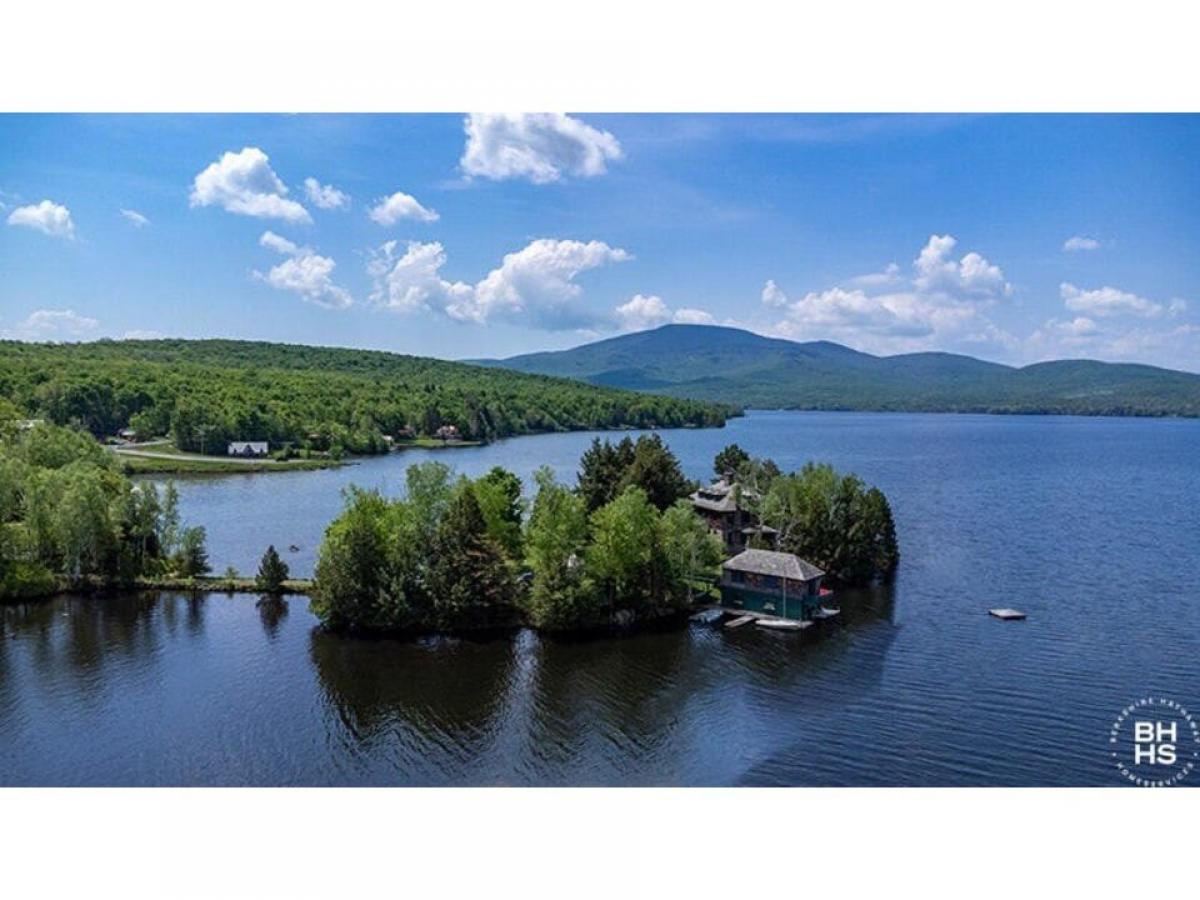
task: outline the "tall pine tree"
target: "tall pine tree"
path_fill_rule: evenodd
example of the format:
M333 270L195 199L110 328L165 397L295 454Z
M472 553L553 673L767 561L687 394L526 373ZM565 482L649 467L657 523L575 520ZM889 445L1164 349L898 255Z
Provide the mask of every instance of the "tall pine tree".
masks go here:
M488 534L487 525L472 487L464 483L456 491L435 532L431 548L428 586L436 627L444 629L501 624L508 616L515 598L515 587L501 548Z

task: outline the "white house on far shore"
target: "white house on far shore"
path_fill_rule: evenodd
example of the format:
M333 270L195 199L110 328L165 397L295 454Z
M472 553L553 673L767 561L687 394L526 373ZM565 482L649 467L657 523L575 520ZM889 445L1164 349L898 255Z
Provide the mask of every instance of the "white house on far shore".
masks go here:
M269 444L265 441L232 441L228 443L227 455L241 457L263 457L268 455L269 449Z

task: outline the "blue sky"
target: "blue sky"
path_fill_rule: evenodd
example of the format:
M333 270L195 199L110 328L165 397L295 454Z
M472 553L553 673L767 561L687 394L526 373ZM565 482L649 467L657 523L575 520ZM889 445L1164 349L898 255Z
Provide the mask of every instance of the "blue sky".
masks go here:
M581 114L532 116L274 115L0 116L0 336L32 340L85 340L105 336L217 336L373 348L449 358L496 356L561 347L669 321L716 322L799 340L830 339L878 354L938 348L1019 364L1058 356L1130 360L1200 371L1200 116L634 116Z

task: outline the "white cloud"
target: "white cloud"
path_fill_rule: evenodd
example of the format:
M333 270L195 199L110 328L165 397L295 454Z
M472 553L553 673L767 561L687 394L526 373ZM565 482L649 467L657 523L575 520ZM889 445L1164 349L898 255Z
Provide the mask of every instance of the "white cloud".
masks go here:
M700 309L683 307L676 310L672 316L672 321L676 324L687 324L710 325L715 323L715 318L711 313Z
M308 199L312 204L321 209L341 209L348 208L350 204L350 196L331 185L323 185L315 178L309 177L304 180L305 193Z
M268 156L259 148L247 147L239 152L228 151L196 176L190 198L191 206L216 205L231 213L261 218L275 218L294 223L311 223L311 216L301 204L287 197L288 189L270 166Z
M256 271L254 275L274 288L299 294L304 299L317 305L333 309L344 309L352 304L352 297L345 289L333 283L331 275L337 264L333 259L319 255L309 248L302 247L268 230L260 238L259 245L290 257L273 267L265 274Z
M448 259L440 242L408 242L404 255L396 257L397 241L388 241L372 254L367 270L376 284L371 299L376 303L398 312L409 312L426 309L442 312L454 319L471 318L467 313L473 298L474 288L462 282L449 282L441 277L440 271Z
M1082 357L1141 363L1196 371L1200 352L1200 324L1181 324L1166 328L1155 328L1116 323L1111 320L1099 321L1080 316L1069 320L1050 319L1032 333L1023 345L1024 356L1030 360Z
M293 255L301 252L301 248L291 241L269 230L263 233L259 240L260 245L264 247L286 255Z
M789 301L787 296L778 286L774 280L768 279L763 288L761 295L761 301L765 306L773 308L781 308L787 306Z
M972 251L955 260L951 255L958 242L951 235L932 235L913 262L911 277L906 279L897 265L891 264L882 271L850 279L847 283L792 299L773 281L766 282L761 294L763 306L770 310L784 312L784 318L768 329L769 333L796 339L835 339L878 352L895 352L939 347L948 341L1010 345L1015 339L986 319L983 312L1013 291L1000 268Z
M1099 316L1108 316L1122 314L1128 314L1146 317L1157 317L1165 311L1163 305L1143 297L1108 286L1092 290L1084 290L1065 282L1060 285L1060 295L1067 309ZM1172 306L1175 310L1182 311L1182 307Z
M1062 247L1063 252L1069 252L1090 251L1098 249L1100 245L1099 241L1092 238L1081 236L1072 236L1065 241Z
M60 237L70 240L75 237L75 228L69 209L65 206L49 200L44 200L37 204L18 207L11 212L7 219L8 225L32 228L50 236Z
M640 330L657 326L670 321L672 313L660 296L636 294L629 301L615 308L615 315L620 326L625 330Z
M608 162L622 158L622 147L611 133L596 129L566 114L470 114L465 121L467 142L459 165L468 176L479 176L495 180L520 178L539 184L555 182L568 176L593 177L605 174Z
M663 299L656 295L648 295L636 294L627 302L615 308L614 317L617 325L621 330L630 331L642 330L659 326L667 323L682 324L714 324L715 318L708 312L702 309L682 307L672 311Z
M410 195L398 191L387 197L380 199L374 207L369 210L368 214L371 219L381 225L390 226L402 219L411 219L423 222L436 222L440 217L436 211L426 208Z
M903 281L900 268L895 262L889 264L882 272L870 273L852 278L849 282L850 285L865 288L874 288L897 284Z
M146 216L135 210L123 208L119 210L121 216L127 220L136 228L141 228L151 223Z
M80 315L69 309L65 310L42 309L33 312L13 328L0 331L0 336L7 340L42 341L78 340L94 335L100 325L96 319Z
M940 292L960 296L966 295L991 298L1011 292L1011 286L1005 281L1001 269L974 252L967 253L956 263L950 256L957 243L956 239L949 235L932 235L914 263L916 274L914 284L922 293Z
M597 241L583 242L571 240L540 239L503 258L501 265L475 284L448 281L439 274L447 258L441 243L408 242L404 254L399 256L397 242L389 241L375 251L367 268L375 283L372 301L396 311L431 310L455 320L482 324L495 320L520 323L548 330L563 330L590 327L599 319L576 302L583 291L574 278L587 271L610 262L619 262L633 258L625 251Z

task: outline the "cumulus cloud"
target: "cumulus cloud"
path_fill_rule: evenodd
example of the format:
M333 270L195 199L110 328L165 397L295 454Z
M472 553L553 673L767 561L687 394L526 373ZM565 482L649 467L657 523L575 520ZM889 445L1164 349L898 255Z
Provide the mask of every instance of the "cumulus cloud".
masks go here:
M472 319L471 309L475 288L462 282L449 282L439 274L447 259L443 246L437 242L409 242L403 254L397 255L398 242L389 240L373 253L368 265L368 272L375 283L371 298L373 302L397 312L411 312L424 309L440 312L460 321Z
M708 325L715 324L715 319L712 314L702 309L682 307L676 310L672 315L672 321L677 324L689 324Z
M702 309L682 307L672 311L663 299L656 295L648 295L636 294L627 302L614 308L614 318L619 329L627 331L643 330L669 323L680 324L712 324L716 321L710 313Z
M1091 290L1081 289L1070 283L1063 282L1060 286L1060 295L1067 309L1097 316L1107 316L1126 314L1148 317L1157 317L1165 311L1163 305L1132 293L1126 292L1113 287L1106 286ZM1181 311L1183 307L1173 303L1172 310Z
M949 235L932 235L912 264L912 274L907 279L895 263L879 272L851 279L846 283L791 299L773 280L765 283L761 297L764 308L785 315L768 330L772 333L798 339L830 338L880 352L925 349L952 339L972 343L1012 343L1012 337L986 319L982 312L1013 292L1000 267L973 251L955 259L956 239Z
M465 120L467 142L459 164L465 174L494 180L523 179L539 184L556 182L570 176L583 178L599 176L607 172L607 163L622 158L622 150L618 141L611 133L594 128L575 118L561 114L544 113L540 114L471 114Z
M141 228L149 224L149 220L146 216L135 210L123 208L119 210L121 216L131 223L136 228Z
M69 209L65 206L47 199L36 204L18 207L11 212L7 218L7 223L12 226L28 227L48 235L69 240L75 238L75 227Z
M322 185L316 178L309 177L304 180L305 193L308 199L312 204L321 209L344 209L350 206L350 196L331 185Z
M636 294L629 301L615 308L615 315L620 326L626 330L639 330L655 327L671 320L671 312L660 296Z
M577 303L583 289L574 281L582 273L608 263L632 259L627 252L598 241L537 239L519 251L507 254L499 265L474 285L445 279L440 273L448 258L441 243L408 242L402 255L396 241L388 241L373 253L367 269L375 284L372 300L382 306L402 312L424 309L445 315L454 320L483 324L494 320L521 323L551 331L592 327L599 319Z
M34 341L55 341L78 340L93 336L99 327L97 319L77 314L72 310L41 309L33 312L11 329L0 330L0 336L9 340Z
M957 243L956 239L949 235L932 235L914 263L916 274L914 284L917 289L926 293L940 292L956 296L973 296L990 298L1011 292L1011 287L1005 280L1000 267L991 264L978 253L970 252L957 261L950 257Z
M269 164L269 157L258 147L247 147L238 152L229 151L195 176L190 201L191 206L218 206L231 213L261 218L275 218L294 223L311 223L311 215L301 204L287 197L288 189Z
M1100 245L1099 241L1092 238L1081 236L1072 236L1065 241L1062 247L1063 252L1069 252L1090 251L1098 249Z
M410 195L398 191L387 197L382 198L368 212L369 217L380 225L390 226L402 219L410 219L422 222L436 222L440 217L437 212L425 207Z
M1139 326L1080 316L1072 319L1051 318L1033 332L1023 344L1024 355L1031 360L1071 357L1082 357L1142 363L1196 371L1200 352L1200 325L1185 323L1164 328Z
M763 288L761 295L761 302L766 306L772 308L781 308L787 306L789 301L787 296L779 287L774 280L768 279Z
M332 282L332 275L337 263L331 258L319 255L310 248L298 246L293 242L268 230L259 238L260 245L288 257L265 273L255 271L254 276L276 289L296 293L309 302L331 309L342 309L351 305L353 301L348 291Z

